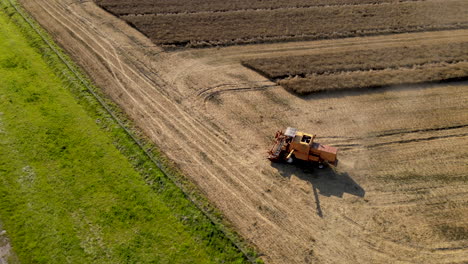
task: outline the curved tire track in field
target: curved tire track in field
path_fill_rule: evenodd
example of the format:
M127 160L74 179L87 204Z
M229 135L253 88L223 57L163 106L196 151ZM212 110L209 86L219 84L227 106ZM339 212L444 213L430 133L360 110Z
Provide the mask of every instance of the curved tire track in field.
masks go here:
M265 85L256 85L257 82L248 83L232 84L224 84L211 87L201 91L197 93L197 97L198 96L203 98L204 102L208 101L212 99L216 96L224 93L241 92L257 91L264 90L271 88L278 88L278 85L272 84L267 80Z

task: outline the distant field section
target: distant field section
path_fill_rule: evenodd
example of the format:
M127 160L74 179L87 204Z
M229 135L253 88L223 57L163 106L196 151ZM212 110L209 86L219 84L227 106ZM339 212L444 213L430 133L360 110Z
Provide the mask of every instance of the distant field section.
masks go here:
M173 0L169 1L159 0L151 1L153 0L95 0L99 5L117 15L140 14L160 14L183 13L212 12L223 12L245 10L267 9L296 8L304 8L322 6L347 5L378 4L391 3L406 2L425 1L423 0L292 0L288 1L278 0L235 0L231 1L209 0Z
M315 55L262 58L246 60L242 63L248 67L252 68L271 79L299 76L304 76L312 74L319 74L368 70L382 70L390 68L409 67L415 65L420 65L432 63L445 62L451 63L463 60L468 60L468 42L455 42L453 43L447 43L427 45L387 47L376 49L369 49L357 50L353 52L341 52L314 54Z
M468 1L462 0L395 1L389 0L377 1L368 0L358 1L354 0L310 1L299 0L289 1L249 1L245 0L231 1L212 0L208 1L163 1L95 0L99 5L120 17L149 37L156 44L166 46L184 46L195 47L219 45L229 45L255 43L298 40L308 40L372 35L450 29L468 28Z
M391 68L378 71L364 71L342 72L320 75L310 75L303 78L299 77L288 78L279 81L278 83L287 89L299 94L306 94L331 90L336 90L357 89L378 87L395 85L412 84L428 82L441 82L449 80L458 80L465 79L468 74L468 62L463 61L455 63L435 63L424 65L415 65L411 67Z
M329 90L337 90L355 88L362 88L411 83L441 81L452 79L463 78L468 75L468 42L459 42L432 44L424 44L412 46L401 46L358 50L351 52L343 52L325 53L303 56L274 57L270 58L260 58L243 61L243 65L252 69L279 83L286 88L299 93L308 93Z

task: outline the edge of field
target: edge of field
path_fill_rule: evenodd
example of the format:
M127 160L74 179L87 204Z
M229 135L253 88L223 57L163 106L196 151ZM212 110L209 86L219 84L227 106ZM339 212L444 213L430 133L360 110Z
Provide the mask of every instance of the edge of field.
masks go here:
M244 254L247 260L253 263L263 263L256 249L237 234L233 227L225 218L220 211L216 209L200 191L197 186L185 177L175 163L170 160L165 154L160 152L155 144L150 141L111 99L107 97L73 61L43 28L14 0L0 0L1 12L6 14L13 23L20 28L25 37L30 40L34 48L39 50L43 55L44 60L66 85L69 91L75 98L78 103L82 105L91 116L97 117L101 121L100 126L114 141L117 148L130 162L136 171L142 175L147 184L162 180L153 176L149 168L156 168L161 171L165 178L163 184L173 184L182 194L188 200L205 215L207 219L214 227L211 235L220 232L228 239ZM198 225L194 221L188 225Z

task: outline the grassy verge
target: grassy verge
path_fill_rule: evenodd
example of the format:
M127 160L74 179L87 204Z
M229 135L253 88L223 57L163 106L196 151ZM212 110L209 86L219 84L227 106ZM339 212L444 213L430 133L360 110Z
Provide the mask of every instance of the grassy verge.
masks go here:
M8 6L6 1L2 1L0 15L0 113L0 216L7 230L19 259L25 263L216 263L224 262L243 263L246 259L237 249L202 212L198 210L172 182L160 172L128 136L77 81L70 78L66 68L21 19Z

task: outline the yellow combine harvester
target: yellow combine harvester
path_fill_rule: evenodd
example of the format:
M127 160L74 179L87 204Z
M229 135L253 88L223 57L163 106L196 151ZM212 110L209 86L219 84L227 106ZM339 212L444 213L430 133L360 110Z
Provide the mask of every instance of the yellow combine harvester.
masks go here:
M274 145L268 153L269 153L268 159L274 162L285 161L291 163L296 159L305 161L318 163L319 168L323 168L325 163L327 163L336 166L338 161L337 158L337 148L314 142L315 135L308 134L298 131L294 128L288 127L285 132L279 131L276 133Z

